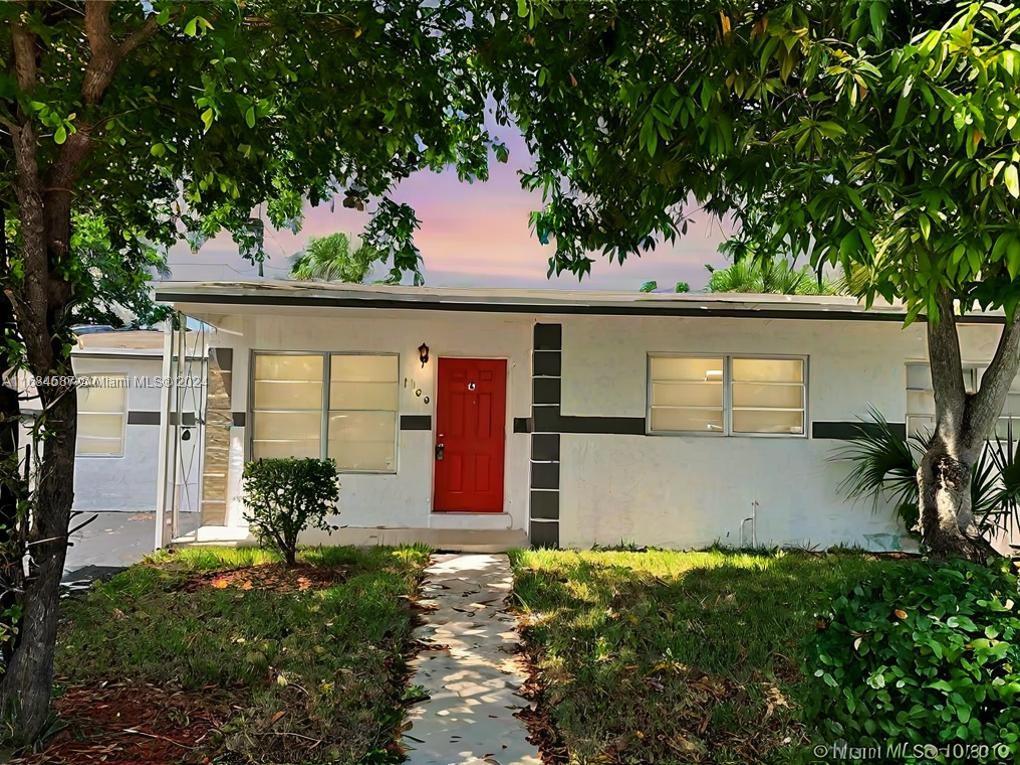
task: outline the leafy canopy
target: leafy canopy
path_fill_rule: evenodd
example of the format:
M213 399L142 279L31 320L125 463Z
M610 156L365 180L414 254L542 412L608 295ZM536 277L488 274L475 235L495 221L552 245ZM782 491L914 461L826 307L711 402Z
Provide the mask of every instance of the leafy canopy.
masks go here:
M131 47L99 100L84 95L85 63L93 57L80 10L65 4L0 5L0 50L12 62L16 21L33 34L38 51L36 75L31 89L21 87L12 69L0 70L0 123L15 125L29 119L39 132L35 158L43 172L73 151L84 157L74 177L74 214L100 218L111 247L134 270L148 270L152 245L169 245L183 237L196 246L223 228L232 233L243 257L262 259L263 219L277 227L299 227L304 197L314 204L340 195L347 206L371 211L364 237L396 275L419 272L420 255L412 240L418 221L410 207L386 196L398 181L419 170L454 166L462 179L485 178L490 149L505 159L505 146L491 139L484 125L484 91L471 57L474 41L468 8L458 4L321 2L313 5L266 0L197 2L111 3L107 20L113 42ZM20 203L14 190L13 151L9 136L0 142L0 198L9 220L17 220ZM72 282L76 301L84 300L97 283L75 254L58 267ZM9 281L18 290L24 278L16 241Z
M717 214L734 213L740 229L738 241L754 247L758 257L806 255L816 272L826 263L841 266L862 298L905 299L911 313L937 316L939 293L1013 313L1020 301L1020 228L1018 224L1020 107L1020 8L994 3L852 1L562 4L538 0L507 9L494 2L487 17L493 44L483 51L506 119L513 112L538 163L524 181L544 194L546 206L531 219L540 239L557 239L551 271L589 272L594 250L618 261L686 232L687 218L698 206Z

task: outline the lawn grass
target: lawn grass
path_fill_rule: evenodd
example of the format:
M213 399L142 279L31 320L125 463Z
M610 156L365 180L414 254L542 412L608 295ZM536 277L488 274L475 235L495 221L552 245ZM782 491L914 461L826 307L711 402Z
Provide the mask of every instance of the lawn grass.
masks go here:
M208 743L214 761L263 763L322 762L354 763L392 760L392 744L402 718L403 660L415 619L406 598L413 595L429 554L424 547L401 548L326 548L302 551L298 562L342 569L343 578L325 588L286 593L267 590L184 586L199 573L278 561L276 554L256 549L196 548L158 555L93 588L84 599L67 603L57 652L56 669L60 684L69 687L94 686L107 682L150 684L222 696L229 710L224 729Z
M515 606L522 619L527 650L535 668L546 720L558 758L574 763L782 762L796 760L810 734L799 721L797 700L801 679L801 644L815 628L814 615L826 602L826 593L889 566L907 564L848 553L813 555L800 553L556 551L537 550L512 552Z

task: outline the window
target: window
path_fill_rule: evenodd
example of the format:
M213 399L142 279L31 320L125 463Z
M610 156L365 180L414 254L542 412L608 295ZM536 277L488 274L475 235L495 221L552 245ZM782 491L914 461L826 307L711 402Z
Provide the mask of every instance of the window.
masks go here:
M324 362L322 355L257 354L255 358L253 404L252 456L256 459L282 457L320 457L322 437L323 374Z
M80 456L122 456L126 413L126 375L94 374L88 377L94 383L78 388L78 407L76 453Z
M908 435L923 435L933 432L935 421L935 406L933 388L929 363L923 362L908 362L906 366L907 388L906 428ZM1014 438L1020 437L1020 376L1012 382L1005 405L996 425L996 435L1005 439L1011 428ZM975 393L978 389L985 369L984 365L964 364L963 369L965 389L967 393Z
M772 435L803 436L805 432L806 382L804 358L769 358L714 356L681 356L653 355L649 358L649 401L648 428L650 433L710 433L724 435Z
M398 385L399 361L396 355L335 354L285 354L257 353L255 357L252 409L252 458L293 456L298 457L333 457L339 470L355 472L394 472L396 464L396 441L398 414Z
M395 466L395 436L397 425L398 393L398 360L396 356L375 356L333 355L330 360L328 456L333 457L341 469L361 471L393 471Z

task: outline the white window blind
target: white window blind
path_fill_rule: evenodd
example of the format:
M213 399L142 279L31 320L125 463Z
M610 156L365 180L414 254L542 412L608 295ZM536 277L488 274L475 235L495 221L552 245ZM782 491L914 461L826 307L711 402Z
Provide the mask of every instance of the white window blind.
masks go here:
M737 356L686 356L650 355L649 360L648 430L653 433L709 433L723 435L784 435L801 436L805 434L806 394L805 359L797 357L785 358L760 358Z
M328 455L336 460L338 467L345 470L391 472L395 469L395 458L398 403L398 361L397 356L333 355L330 360L330 379Z
M399 361L397 355L340 354L289 354L257 353L255 359L252 411L252 457L333 457L342 472L393 472L396 467Z
M650 427L653 432L691 432L722 433L724 429L724 398L723 381L724 359L720 357L680 357L652 356L649 361L650 383Z
M732 429L734 433L747 434L770 434L803 435L805 431L805 388L803 359L743 358L734 357L731 362L732 376Z
M78 407L76 453L82 456L122 456L126 413L126 375L95 374L91 376L92 384L78 388Z
M321 457L324 359L322 355L260 354L255 355L253 394L252 458L301 457Z

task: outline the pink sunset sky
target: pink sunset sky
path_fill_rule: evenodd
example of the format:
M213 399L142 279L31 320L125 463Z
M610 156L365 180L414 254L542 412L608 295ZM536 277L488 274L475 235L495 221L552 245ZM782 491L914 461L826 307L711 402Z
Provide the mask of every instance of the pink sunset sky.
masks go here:
M660 290L671 291L678 280L687 281L694 291L704 286L707 279L705 264L720 265L725 261L716 249L726 235L719 223L706 214L695 219L686 236L673 245L663 244L639 258L631 258L622 266L597 257L591 275L579 282L572 274L546 279L547 262L553 247L542 245L529 229L529 213L540 206L540 196L522 190L517 173L532 161L520 135L504 128L492 131L507 143L511 156L507 164L492 163L488 182L461 183L452 168L441 173L421 172L400 183L392 197L413 207L422 224L414 239L423 256L425 281L429 286L457 286L624 290L636 290L647 280L657 280ZM298 234L267 229L264 246L269 257L263 268L266 278L286 278L293 255L301 251L309 239L341 231L359 235L371 214L343 208L337 199L336 205L307 206L303 228ZM185 244L171 250L169 261L173 279L189 281L252 278L258 271L240 258L228 235L210 240L194 255Z

